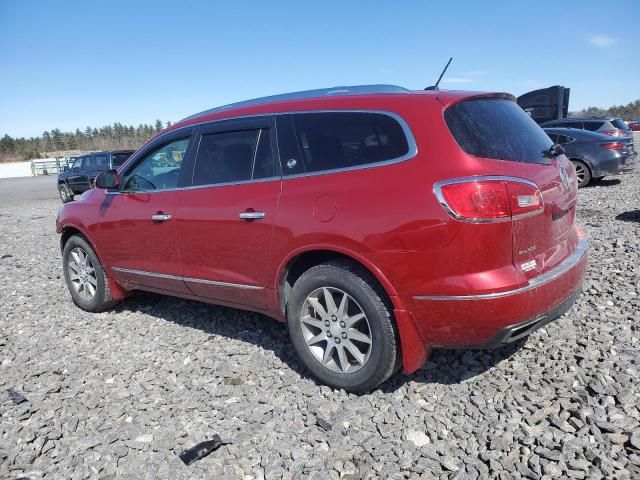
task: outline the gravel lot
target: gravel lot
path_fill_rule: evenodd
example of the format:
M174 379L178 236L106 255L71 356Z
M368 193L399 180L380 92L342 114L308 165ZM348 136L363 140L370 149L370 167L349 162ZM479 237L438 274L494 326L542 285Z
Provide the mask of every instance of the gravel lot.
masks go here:
M134 295L109 313L87 314L74 306L64 284L54 218L60 203L56 200L34 200L19 206L0 207L0 478L164 478L168 479L223 478L501 478L640 478L640 299L640 172L581 190L579 217L591 240L591 265L584 292L572 311L518 345L491 351L435 351L427 364L413 376L398 375L371 394L358 396L320 386L307 376L294 354L283 325L255 314L147 294ZM216 433L230 443L187 468L177 454ZM28 399L16 405L5 391L11 387ZM318 417L332 424L331 431L318 427Z

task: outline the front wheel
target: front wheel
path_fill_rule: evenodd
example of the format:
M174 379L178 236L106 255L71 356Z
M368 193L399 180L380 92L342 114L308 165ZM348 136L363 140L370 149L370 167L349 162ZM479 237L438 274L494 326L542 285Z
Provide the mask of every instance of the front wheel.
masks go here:
M61 183L58 188L61 201L64 203L67 203L73 200L73 194L70 189L65 183Z
M107 277L101 264L90 244L82 237L74 235L66 243L63 252L63 270L66 283L75 304L83 310L91 312L99 312L112 307L116 302L112 299Z
M294 285L287 311L287 321L293 345L301 359L309 369L321 382L330 386L356 392L362 392L370 390L386 380L396 371L400 361L399 356L398 336L395 327L390 302L373 277L365 270L352 263L344 261L333 261L313 267L304 273Z
M588 166L584 162L577 160L572 160L572 164L574 165L576 173L578 184L578 188L584 187L590 183L591 179L591 173Z

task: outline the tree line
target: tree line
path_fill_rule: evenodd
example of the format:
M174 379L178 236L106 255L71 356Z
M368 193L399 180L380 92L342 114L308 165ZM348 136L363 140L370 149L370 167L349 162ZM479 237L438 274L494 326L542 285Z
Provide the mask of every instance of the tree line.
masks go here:
M613 116L621 118L628 121L638 119L640 118L640 100L636 100L626 105L613 106L605 109L596 107L590 107L576 112L572 112L568 115L572 117L597 116Z
M99 128L87 127L83 130L77 129L73 132L62 132L59 128L43 132L42 136L27 138L15 138L6 134L0 138L0 162L20 161L51 156L56 156L56 152L75 151L92 151L126 149L136 149L154 135L166 127L170 126L171 122L164 123L158 119L154 124L124 125L118 122Z

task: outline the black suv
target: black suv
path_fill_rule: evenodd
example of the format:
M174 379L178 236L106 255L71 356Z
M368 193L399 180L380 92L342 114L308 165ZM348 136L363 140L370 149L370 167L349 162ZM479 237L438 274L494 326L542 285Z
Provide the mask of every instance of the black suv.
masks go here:
M120 166L130 157L134 150L120 150L118 151L111 151L97 152L76 157L70 167L65 167L63 171L58 175L58 189L62 202L66 203L73 200L73 196L81 193L91 188L94 178L99 174L104 171L112 169L116 169Z
M621 118L607 116L609 117L586 117L582 118L578 117L564 118L545 122L539 125L544 128L570 128L581 129L616 137L627 137L632 136L632 131Z

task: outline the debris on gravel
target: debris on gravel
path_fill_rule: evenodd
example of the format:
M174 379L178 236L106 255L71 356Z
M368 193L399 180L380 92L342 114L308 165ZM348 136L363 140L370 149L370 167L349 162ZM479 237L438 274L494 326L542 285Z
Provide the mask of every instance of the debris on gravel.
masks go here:
M435 351L425 366L411 376L399 374L370 394L356 395L322 386L309 377L290 346L285 325L257 314L150 294L135 294L107 313L85 313L73 305L63 279L58 238L53 223L60 202L35 200L19 206L0 205L1 258L0 265L0 393L13 389L29 400L17 404L0 394L0 478L142 479L241 478L247 479L466 478L543 478L640 478L640 214L640 172L617 178L608 178L580 191L577 218L590 240L590 267L582 295L572 310L520 343L494 350ZM187 467L178 454L211 437L211 432L223 432L228 444ZM325 420L332 428L320 428Z

